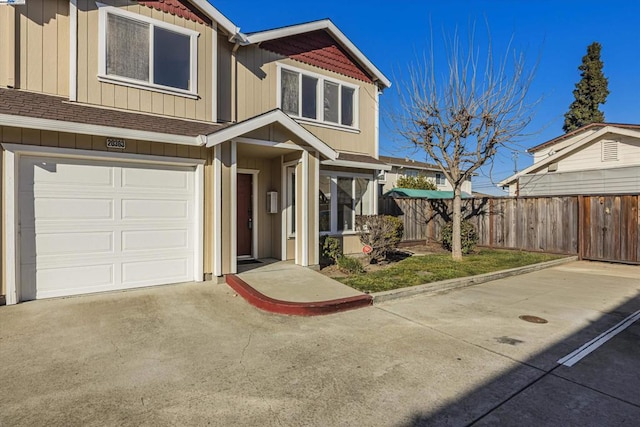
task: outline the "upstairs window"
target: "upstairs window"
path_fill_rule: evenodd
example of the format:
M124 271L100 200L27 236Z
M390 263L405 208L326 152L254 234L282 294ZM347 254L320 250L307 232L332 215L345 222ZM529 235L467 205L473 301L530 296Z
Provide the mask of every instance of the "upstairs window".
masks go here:
M164 92L197 96L197 32L108 6L102 6L100 10L100 32L99 79L119 84Z
M436 185L443 186L441 185L445 185L446 181L444 175L441 173L436 173L435 175Z
M320 122L328 124L353 128L357 128L357 87L312 73L281 67L279 75L280 93L280 108L286 113L294 117Z

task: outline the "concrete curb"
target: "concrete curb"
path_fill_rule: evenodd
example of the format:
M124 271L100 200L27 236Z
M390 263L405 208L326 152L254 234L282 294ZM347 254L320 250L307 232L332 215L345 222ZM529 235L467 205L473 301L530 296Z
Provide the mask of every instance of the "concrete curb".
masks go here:
M383 302L399 299L407 298L418 295L428 295L476 285L499 279L528 273L579 260L577 256L568 257L536 264L490 273L453 279L421 285L387 291L372 293L373 301L374 305Z
M370 306L374 303L371 295L365 294L344 298L325 301L307 302L293 302L274 299L263 294L252 287L236 275L231 274L225 276L227 284L250 304L262 310L274 313L289 315L304 316L313 316L331 314L354 309Z

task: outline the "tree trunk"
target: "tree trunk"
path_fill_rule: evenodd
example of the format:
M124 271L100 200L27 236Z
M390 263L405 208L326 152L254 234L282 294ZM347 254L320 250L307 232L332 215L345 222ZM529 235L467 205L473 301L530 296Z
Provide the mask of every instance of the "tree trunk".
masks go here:
M461 210L461 190L459 186L454 187L453 209L452 240L452 257L454 261L462 261L461 227L461 221L462 217Z

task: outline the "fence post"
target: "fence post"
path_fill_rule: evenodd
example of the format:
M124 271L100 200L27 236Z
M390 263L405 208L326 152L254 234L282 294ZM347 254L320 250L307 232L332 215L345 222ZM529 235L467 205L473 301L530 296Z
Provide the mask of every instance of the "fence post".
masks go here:
M584 227L585 223L584 196L578 196L578 219L577 223L578 231L578 257L580 261L584 257L585 233Z

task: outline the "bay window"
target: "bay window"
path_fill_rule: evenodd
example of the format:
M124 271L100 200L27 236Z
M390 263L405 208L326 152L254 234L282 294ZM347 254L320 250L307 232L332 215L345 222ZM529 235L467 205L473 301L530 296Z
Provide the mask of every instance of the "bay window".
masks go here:
M320 221L320 233L338 233L355 231L355 216L360 215L373 215L373 180L369 176L322 171L320 177L319 193ZM332 193L336 197L331 197Z
M294 117L327 124L353 128L357 127L357 87L313 73L292 68L279 67L279 85L280 89L279 106L284 112Z
M99 10L99 79L103 81L162 92L180 94L193 98L197 97L197 32L110 6L101 6Z

